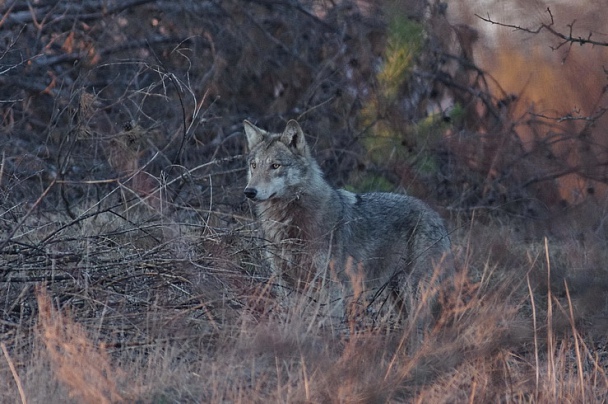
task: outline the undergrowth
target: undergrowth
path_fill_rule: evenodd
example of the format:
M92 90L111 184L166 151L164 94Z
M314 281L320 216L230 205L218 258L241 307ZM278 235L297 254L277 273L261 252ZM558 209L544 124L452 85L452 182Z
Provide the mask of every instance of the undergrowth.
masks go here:
M274 294L273 281L255 248L256 240L246 226L238 233L205 235L203 229L141 216L116 221L101 215L67 227L62 236L38 254L19 252L3 254L3 267L20 266L5 284L3 332L2 401L25 402L240 402L505 402L601 402L608 399L607 358L602 350L607 338L592 325L605 315L605 307L587 308L588 291L571 274L565 275L558 268L572 266L575 254L584 254L585 246L580 243L522 243L496 223L472 225L455 231L452 236L459 269L452 288L441 295L443 311L432 327L421 333L410 319L393 322L376 322L357 328L325 319L323 291L315 297L294 292L282 298ZM28 233L29 241L47 239L58 226L39 226ZM45 278L35 283L19 277ZM96 227L83 223L96 220ZM570 255L558 252L568 247Z

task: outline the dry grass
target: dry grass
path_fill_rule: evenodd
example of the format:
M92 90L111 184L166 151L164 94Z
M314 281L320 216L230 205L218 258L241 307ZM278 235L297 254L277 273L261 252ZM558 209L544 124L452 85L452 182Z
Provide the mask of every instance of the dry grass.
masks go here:
M5 323L2 401L39 402L49 396L53 401L97 403L104 402L337 402L360 403L391 402L601 402L607 399L608 380L606 374L605 335L587 331L593 318L580 318L578 304L586 290L571 291L566 280L561 290L553 289L552 269L568 265L567 258L550 251L559 247L547 241L539 250L504 234L496 225L479 225L479 234L467 228L453 234L461 268L453 289L440 297L445 308L435 325L423 334L416 332L411 319L399 323L378 321L353 333L352 325L327 320L323 292L315 298L294 292L283 298L275 296L267 276L258 270L248 274L246 267L260 258L241 249L250 243L248 233L234 236L228 244L218 235L196 238L175 223L156 233L159 245L171 246L169 255L161 248L150 248L145 242L153 226L140 226L114 254L124 258L113 273L103 261L102 245L90 245L78 268L55 270L56 280L69 273L71 280L23 290L6 288L7 303L20 314L11 325ZM178 256L186 251L200 249L207 243L215 244L212 258L191 257L187 264ZM78 246L81 241L72 237L63 247ZM138 260L130 264L126 257L140 250ZM83 226L89 231L111 228ZM592 315L605 316L605 307ZM581 255L585 246L577 245L576 250ZM27 309L37 317L27 317Z
M45 349L52 367L52 372L59 381L66 385L69 391L68 395L80 402L89 403L102 403L123 402L122 398L118 391L118 379L124 379L125 375L118 368L114 368L110 363L106 349L102 344L98 347L87 335L85 329L76 323L68 315L63 315L52 307L52 303L45 290L41 288L37 293L37 297L39 314L40 338L44 344Z

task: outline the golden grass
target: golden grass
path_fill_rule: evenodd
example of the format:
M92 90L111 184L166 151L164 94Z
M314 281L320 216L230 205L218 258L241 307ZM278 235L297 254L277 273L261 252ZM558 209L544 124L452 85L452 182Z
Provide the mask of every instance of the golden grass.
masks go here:
M126 376L117 368L112 366L107 352L102 343L96 343L91 340L86 329L76 323L68 316L53 308L51 299L43 288L39 288L37 294L39 313L40 336L46 349L55 377L68 387L70 396L84 403L112 403L123 402L123 398L118 389L118 379Z

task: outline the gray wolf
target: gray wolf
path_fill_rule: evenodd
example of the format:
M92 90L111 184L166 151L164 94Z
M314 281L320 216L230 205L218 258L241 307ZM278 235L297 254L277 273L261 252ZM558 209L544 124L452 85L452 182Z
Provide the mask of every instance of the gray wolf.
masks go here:
M267 254L272 268L282 285L300 290L307 287L313 280L329 276L343 284L350 284L351 293L354 286L353 274L358 274L368 297L384 293L403 310L409 310L405 303L420 296L421 290L450 276L450 241L445 227L439 215L421 200L407 195L380 192L357 194L330 186L313 156L299 123L291 119L282 133L270 133L244 120L244 127L249 149L248 162L248 181L244 193L255 205L267 245Z

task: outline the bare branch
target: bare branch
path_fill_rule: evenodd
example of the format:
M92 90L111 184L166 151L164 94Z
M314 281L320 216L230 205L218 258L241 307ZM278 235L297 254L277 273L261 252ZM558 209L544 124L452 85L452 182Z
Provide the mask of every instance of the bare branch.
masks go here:
M544 30L548 32L562 40L556 47L552 47L553 50L557 50L566 44L592 45L601 46L608 46L608 42L592 40L592 32L590 31L587 37L577 36L573 36L573 30L576 20L567 25L570 31L566 34L559 31L554 28L555 23L552 12L548 6L546 12L550 15L551 23L543 23L535 28L528 28L517 25L499 22L492 19L488 14L486 18L477 14L474 15L480 19L493 25L497 25L502 27L511 28L517 31L533 34L537 34Z
M561 123L567 121L581 121L593 123L599 119L608 109L604 107L598 110L594 115L589 116L581 115L579 110L574 110L570 113L560 116L551 116L543 114L537 113L530 113L532 116L549 120L552 120Z

